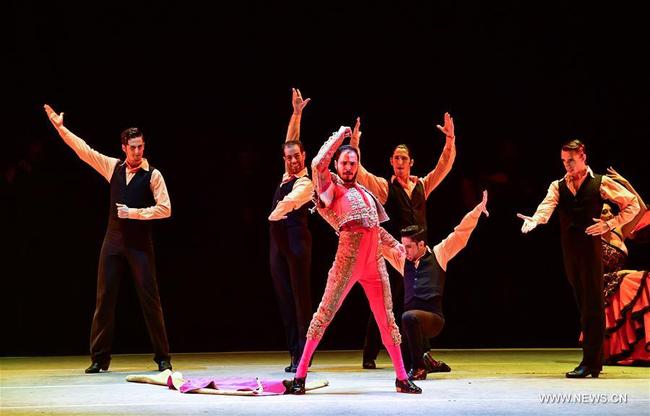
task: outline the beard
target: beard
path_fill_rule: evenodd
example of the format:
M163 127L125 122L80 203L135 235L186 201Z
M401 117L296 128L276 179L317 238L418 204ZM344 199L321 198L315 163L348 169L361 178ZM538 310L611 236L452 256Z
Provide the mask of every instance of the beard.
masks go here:
M356 182L357 173L356 173L350 178L352 179L347 179L343 176L339 174L339 176L343 181L346 184L351 184L355 182Z

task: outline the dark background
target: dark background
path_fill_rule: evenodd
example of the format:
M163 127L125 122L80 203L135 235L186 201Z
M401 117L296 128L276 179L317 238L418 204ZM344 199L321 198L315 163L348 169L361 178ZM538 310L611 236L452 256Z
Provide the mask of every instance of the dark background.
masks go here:
M429 198L428 209L431 242L440 242L479 199L481 189L489 189L491 217L482 218L466 249L450 263L445 300L446 328L433 347L576 347L579 325L571 292L562 268L557 219L523 237L516 213L532 214L551 181L563 176L559 147L566 139L579 138L587 143L590 166L598 173L613 165L650 200L648 175L650 91L647 24L641 12L622 3L606 6L533 2L371 2L306 2L295 5L267 5L249 0L213 7L188 1L175 3L118 1L75 3L22 1L11 6L9 59L5 59L5 102L0 190L2 204L1 327L3 355L86 353L94 303L97 261L107 220L108 187L103 178L78 159L56 134L41 108L44 102L65 113L66 126L103 154L120 157L119 132L136 124L146 133L146 156L165 176L173 206L173 218L156 222L155 232L159 286L173 352L284 349L284 335L271 284L268 263L268 217L272 195L283 171L280 148L291 112L290 88L295 86L313 100L304 112L302 134L310 160L330 133L362 116L364 166L378 175L391 175L388 158L395 144L409 143L416 161L412 173L424 176L435 164L445 141L436 128L446 110L455 118L458 154L451 173ZM151 348L132 284L124 279L118 306L115 353L148 352ZM335 319L321 348L360 348L369 309L360 289L355 288ZM314 237L313 292L314 308L320 299L336 245L336 236L316 214L310 219ZM650 268L649 244L630 243L630 268Z

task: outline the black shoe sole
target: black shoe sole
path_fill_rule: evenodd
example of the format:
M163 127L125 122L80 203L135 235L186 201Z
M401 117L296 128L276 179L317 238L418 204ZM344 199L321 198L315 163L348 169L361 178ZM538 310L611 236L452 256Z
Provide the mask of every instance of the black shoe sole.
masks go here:
M396 388L396 390L398 393L413 394L421 394L422 392L421 390L417 391L418 390L412 391L408 390L403 390L399 388Z
M96 374L101 372L102 371L107 371L109 367L110 363L100 364L99 368L90 368L90 367L84 370L85 374Z
M168 365L162 366L161 366L159 362L158 371L162 372L163 371L168 370L172 371L173 369L173 368L171 364L172 363L168 363Z
M451 368L450 367L445 365L446 366L436 367L432 368L431 371L426 371L429 373L438 373L447 372L451 372Z
M588 373L584 375L573 375L565 374L566 378L578 379L579 378L588 378L588 376L591 376L593 378L597 378L599 377L599 373Z

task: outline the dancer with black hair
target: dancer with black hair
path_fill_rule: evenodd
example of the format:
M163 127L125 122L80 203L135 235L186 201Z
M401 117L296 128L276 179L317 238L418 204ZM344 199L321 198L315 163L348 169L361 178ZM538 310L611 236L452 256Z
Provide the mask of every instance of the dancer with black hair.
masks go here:
M625 269L628 254L627 239L635 239L633 231L647 211L644 201L627 179L610 167L607 176L619 183L636 196L640 206L640 210L633 220L623 226L611 230L601 236L603 250L605 314L605 336L603 346L603 357L605 365L650 365L650 273L646 270L633 270ZM603 205L600 217L603 221L608 221L618 215L618 206L606 200Z
M482 200L473 210L469 212L447 237L431 249L426 245L426 232L420 225L408 226L401 231L401 240L405 250L405 254L394 248L383 248L383 255L404 278L404 312L401 317L403 332L406 338L411 356L411 369L408 376L412 380L423 380L427 378L427 373L438 372L448 372L452 370L445 362L434 360L428 350L429 339L437 336L443 329L445 322L442 306L447 267L449 261L465 247L482 213L489 217L487 209L487 191L484 191Z
M400 144L395 147L390 158L390 164L393 170L393 174L390 180L377 176L367 171L359 160L358 176L357 181L373 193L386 210L389 220L383 225L393 237L398 238L402 229L411 225L418 225L427 231L426 208L426 201L433 190L438 186L451 170L456 156L454 122L449 113L444 113L444 124L436 126L445 136L445 145L436 165L425 177L411 176L411 169L415 163L409 148L406 144ZM366 369L376 369L375 361L379 352L380 340L378 328L371 315L367 325L363 353L362 367ZM389 276L394 302L394 311L399 317L403 309L402 298L404 291L402 279L395 271L389 269ZM360 152L361 125L360 118L357 118L350 143L354 147Z
M312 311L310 284L310 274L312 250L312 237L308 225L308 210L313 194L313 185L305 166L306 154L300 138L300 124L303 110L310 100L302 98L300 90L293 88L292 93L293 112L289 124L285 141L282 146L285 171L273 197L272 211L268 218L270 222L270 265L272 280L283 322L290 355L290 364L283 370L295 373L305 343L307 329Z
M339 234L339 242L334 262L329 272L324 294L307 332L307 341L291 387L292 394L304 394L308 365L314 352L336 312L354 284L358 281L363 288L381 332L382 340L392 360L396 373L395 390L404 393L421 393L421 389L409 380L403 362L400 350L401 337L393 315L391 294L385 262L381 254L381 247L402 246L379 224L387 219L384 209L374 196L356 182L358 155L357 150L349 146L341 146L344 139L353 133L349 127L343 126L326 141L312 162L313 179L318 200L317 205L318 211ZM330 172L328 166L333 158L338 175Z
M573 289L574 295L580 314L581 326L584 336L582 361L575 369L566 373L566 378L584 378L590 375L597 379L602 369L602 353L605 325L603 290L603 272L602 245L600 236L631 221L639 211L639 203L636 196L607 176L595 174L586 163L587 157L585 146L580 140L571 140L562 146L560 155L566 172L564 178L552 182L544 199L532 217L520 214L516 215L524 221L521 229L522 233L528 233L541 224L546 224L557 207L559 214L562 250L566 275ZM607 220L600 219L601 206L605 200L609 200L619 206L619 214Z
M172 368L167 336L155 273L155 260L151 229L151 220L171 217L171 204L166 185L160 171L152 167L143 156L145 147L144 136L138 128L128 128L121 133L122 150L126 157L122 160L106 156L93 149L63 125L63 113L57 114L47 103L44 107L49 119L63 140L78 156L106 179L110 185L110 204L108 224L99 259L96 302L90 338L91 365L86 369L85 373L95 373L109 369L115 321L115 309L121 279L128 269L132 274L155 354L154 358L160 372Z

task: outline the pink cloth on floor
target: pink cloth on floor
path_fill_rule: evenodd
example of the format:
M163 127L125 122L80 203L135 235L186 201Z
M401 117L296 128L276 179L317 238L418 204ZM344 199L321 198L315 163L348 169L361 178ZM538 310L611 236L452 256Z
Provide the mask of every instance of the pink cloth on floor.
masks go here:
M213 377L192 377L184 380L183 385L179 388L180 393L190 393L202 388L210 388L225 391L251 391L258 395L279 395L284 394L286 390L282 380L272 380L258 379L250 377L223 377L219 378ZM172 382L171 375L166 382L169 388L174 389ZM260 384L262 388L260 391Z

